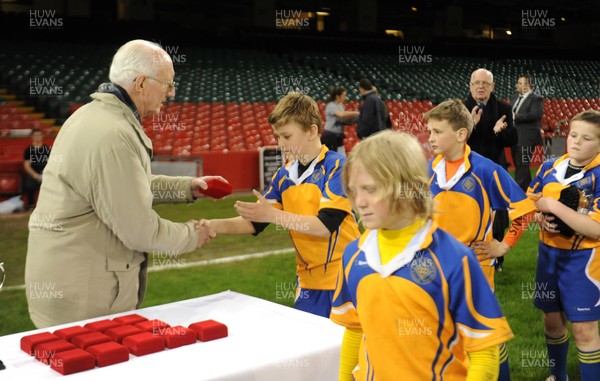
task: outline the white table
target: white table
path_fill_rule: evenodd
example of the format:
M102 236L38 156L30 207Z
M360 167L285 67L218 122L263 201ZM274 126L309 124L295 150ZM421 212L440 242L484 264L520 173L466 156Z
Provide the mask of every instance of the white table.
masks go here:
M314 381L337 380L340 346L343 334L343 328L324 318L256 298L230 291L217 294L73 323L0 337L0 357L7 369L0 371L0 380L37 380L66 377L65 380L139 381L152 380L265 380L288 381L305 380ZM172 326L179 325L187 326L194 322L212 319L228 325L229 337L208 342L198 341L194 344L139 357L130 355L130 361L66 376L60 374L20 350L20 340L22 336L44 331L53 332L57 329L126 314L137 313L150 319L161 319Z

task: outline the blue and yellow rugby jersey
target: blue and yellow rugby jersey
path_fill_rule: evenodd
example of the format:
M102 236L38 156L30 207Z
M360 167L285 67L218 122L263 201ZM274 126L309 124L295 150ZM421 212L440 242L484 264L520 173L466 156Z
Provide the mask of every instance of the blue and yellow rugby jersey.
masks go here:
M341 210L348 213L336 231L327 238L318 237L290 230L289 233L296 250L297 273L301 288L319 290L334 290L340 258L346 245L360 236L351 205L342 188L341 173L345 157L323 145L320 153L302 175L298 177L298 161L290 162L278 169L264 195L276 208L295 214L317 216L320 209L328 208Z
M465 380L469 362L466 352L479 351L512 339L513 334L471 250L460 243L448 233L438 228L435 222L430 220L411 240L405 249L385 265L381 265L377 239L377 230L367 231L345 249L330 317L332 321L349 328L363 328L363 339L359 354L359 363L354 372L356 380Z
M562 185L573 185L586 194L590 201L588 216L592 218L595 222L600 222L600 186L598 179L600 176L600 155L598 155L586 166L578 173L566 179L565 177L569 162L569 157L567 153L564 156L547 160L539 169L528 190L528 194L542 193L542 196L547 196L557 198L560 196L552 194L550 183L559 183ZM577 250L595 248L600 246L600 240L587 238L576 234L569 238L557 233L550 233L544 230L540 230L540 240L547 245L556 248L570 250Z
M509 210L509 217L513 220L535 210L535 204L527 198L526 194L502 167L488 159L471 150L468 144L465 149L464 162L452 178L446 182L445 161L443 155L439 155L429 162L430 178L430 188L434 198L436 213L433 217L441 228L449 232L463 244L470 246L476 241L492 241L493 210ZM477 256L482 266L489 266L494 263L494 259L484 259L484 254Z

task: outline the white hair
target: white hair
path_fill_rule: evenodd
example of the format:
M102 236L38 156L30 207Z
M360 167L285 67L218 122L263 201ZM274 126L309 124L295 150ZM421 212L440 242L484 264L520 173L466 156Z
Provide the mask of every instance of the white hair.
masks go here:
M493 76L492 72L488 70L483 68L480 68L476 70L471 74L471 82L473 79L473 77L476 73L481 71L485 73L489 78L491 83L494 83Z
M135 78L141 74L156 77L160 65L156 64L170 59L169 55L164 51L160 45L149 41L139 39L130 41L125 44L118 49L114 56L110 67L109 76L110 81L121 86L127 86L136 79Z

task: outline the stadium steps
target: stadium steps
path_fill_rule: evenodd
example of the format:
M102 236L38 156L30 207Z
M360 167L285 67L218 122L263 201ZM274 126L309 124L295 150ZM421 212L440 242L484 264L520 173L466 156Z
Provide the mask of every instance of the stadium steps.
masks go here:
M5 90L1 96L8 97L12 100L0 103L0 134L4 136L22 137L29 135L32 129L40 129L46 135L55 134L56 120L51 118L46 118L44 113L35 112L33 106L25 106L25 101L17 99L16 95L12 94L8 94Z

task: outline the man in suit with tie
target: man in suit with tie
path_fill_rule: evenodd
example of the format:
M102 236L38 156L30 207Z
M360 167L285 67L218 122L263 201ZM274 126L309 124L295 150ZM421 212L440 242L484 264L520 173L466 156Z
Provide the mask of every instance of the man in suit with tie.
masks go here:
M543 97L533 92L533 77L527 74L521 74L516 85L516 89L518 94L511 99L513 117L518 136L518 141L517 145L512 147L512 156L515 167L515 180L523 190L527 190L532 179L530 169L530 165L534 153L535 147L542 144L542 129L541 120L544 109L544 104Z

